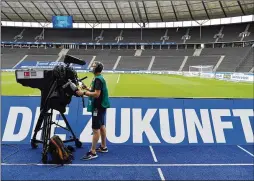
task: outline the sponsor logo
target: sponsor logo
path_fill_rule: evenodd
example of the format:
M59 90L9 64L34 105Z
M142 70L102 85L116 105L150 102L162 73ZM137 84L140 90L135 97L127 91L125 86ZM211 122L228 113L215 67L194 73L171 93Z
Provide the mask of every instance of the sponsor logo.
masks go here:
M224 74L216 74L216 78L219 79L223 79L224 78Z
M236 75L232 75L232 79L244 80L248 80L249 78L249 76L246 76L242 75L244 76Z
M223 79L227 79L225 80L231 79L231 74L224 74L223 77Z

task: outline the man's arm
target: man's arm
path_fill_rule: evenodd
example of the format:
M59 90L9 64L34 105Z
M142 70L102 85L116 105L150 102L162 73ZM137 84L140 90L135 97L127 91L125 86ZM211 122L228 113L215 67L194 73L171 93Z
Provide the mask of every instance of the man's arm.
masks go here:
M98 98L100 96L101 90L95 90L95 92L85 91L84 91L83 95L90 96L91 97Z
M79 90L76 92L79 96L83 96L84 95L92 97L97 98L99 97L102 89L102 82L98 79L96 79L95 82L95 92L92 92L87 90L85 91Z

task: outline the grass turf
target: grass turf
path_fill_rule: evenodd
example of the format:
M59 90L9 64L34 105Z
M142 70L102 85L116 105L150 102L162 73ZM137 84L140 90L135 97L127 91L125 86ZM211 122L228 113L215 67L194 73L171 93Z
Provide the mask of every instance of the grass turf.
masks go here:
M111 97L169 97L188 98L193 97L200 98L204 97L219 98L254 98L254 84L248 83L230 82L213 79L204 79L196 77L186 77L175 75L166 75L132 74L103 74L107 82L109 93ZM25 87L20 84L16 82L15 74L11 72L1 72L1 89L2 95L15 96L40 95L40 91L36 89ZM93 77L92 73L78 73L79 77L89 76L87 77L89 78L83 81L86 85L89 85Z

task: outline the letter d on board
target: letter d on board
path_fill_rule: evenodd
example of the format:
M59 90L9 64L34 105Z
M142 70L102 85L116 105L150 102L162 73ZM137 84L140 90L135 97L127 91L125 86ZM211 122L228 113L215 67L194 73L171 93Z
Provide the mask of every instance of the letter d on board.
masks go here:
M29 132L32 120L32 111L27 107L11 107L9 113L6 123L6 126L4 132L2 141L20 141L24 140L27 136ZM18 114L22 114L22 116L21 125L18 133L16 134L14 134L15 128L17 122Z

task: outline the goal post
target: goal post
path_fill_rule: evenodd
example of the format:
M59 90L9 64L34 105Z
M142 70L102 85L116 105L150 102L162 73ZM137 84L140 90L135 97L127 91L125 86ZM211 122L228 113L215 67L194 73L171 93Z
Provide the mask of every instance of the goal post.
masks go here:
M212 73L213 71L213 65L197 65L195 66L189 66L189 72L202 73Z

